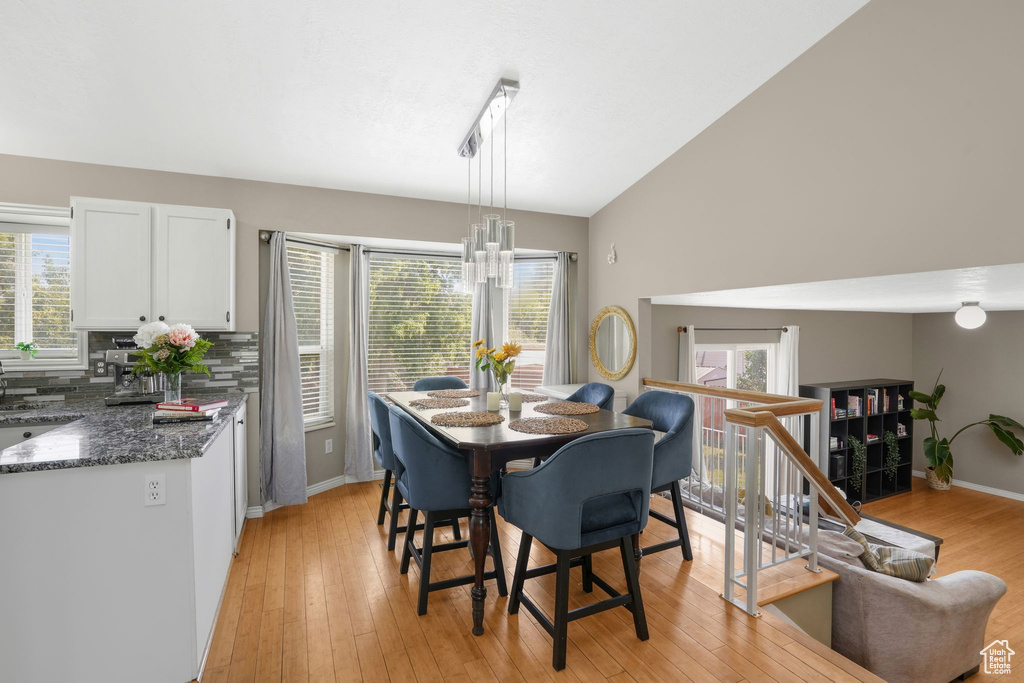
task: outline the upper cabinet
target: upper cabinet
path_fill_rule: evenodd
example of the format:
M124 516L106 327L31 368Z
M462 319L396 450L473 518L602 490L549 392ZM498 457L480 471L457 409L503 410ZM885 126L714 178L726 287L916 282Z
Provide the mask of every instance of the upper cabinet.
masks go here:
M235 237L238 228L231 210L141 203L72 197L71 243L72 303L72 327L76 329L109 330L133 330L147 321L184 322L201 331L233 331L235 327Z

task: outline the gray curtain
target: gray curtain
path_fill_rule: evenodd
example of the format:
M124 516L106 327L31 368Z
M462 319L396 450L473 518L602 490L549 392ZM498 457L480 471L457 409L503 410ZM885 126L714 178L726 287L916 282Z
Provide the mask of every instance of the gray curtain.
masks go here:
M547 385L569 384L572 380L571 371L570 336L571 332L569 286L569 269L570 265L569 254L565 252L558 252L553 276L551 301L548 314L543 377L542 384Z
M261 496L263 504L291 505L305 503L307 483L298 335L291 288L285 233L276 231L272 236L269 286L262 337L263 352L261 370L260 418Z
M472 342L484 338L489 347L498 346L505 340L501 339L503 332L503 304L505 291L497 287L492 278L488 278L487 282L475 284L472 305L471 334ZM483 391L496 390L497 386L490 372L479 372L475 366L475 350L470 360L469 383L470 388Z
M369 264L369 255L364 246L352 245L350 258L349 347L349 363L346 425L345 474L362 482L373 478L372 435L369 422L368 377L367 358L368 354Z

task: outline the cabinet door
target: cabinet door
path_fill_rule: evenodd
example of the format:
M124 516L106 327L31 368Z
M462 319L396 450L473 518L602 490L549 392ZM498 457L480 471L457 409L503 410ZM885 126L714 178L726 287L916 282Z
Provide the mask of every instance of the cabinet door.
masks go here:
M236 548L241 534L247 508L247 468L246 429L244 419L247 405L243 403L234 417L234 440L233 444L234 468L234 543Z
M234 286L236 225L231 210L158 205L155 209L155 220L153 260L154 316L170 324L184 322L201 331L234 330Z
M138 203L80 198L72 198L72 218L70 231L72 287L72 329L133 330L151 318L151 264L150 253L152 234L151 205Z

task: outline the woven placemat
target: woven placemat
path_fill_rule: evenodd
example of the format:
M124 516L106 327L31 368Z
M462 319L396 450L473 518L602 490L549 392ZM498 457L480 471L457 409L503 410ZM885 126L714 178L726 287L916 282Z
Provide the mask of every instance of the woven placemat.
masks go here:
M527 403L539 402L548 400L549 397L540 394L530 393L522 393L522 402Z
M552 415L581 415L599 412L600 408L594 404L583 402L574 402L566 401L564 402L557 402L543 403L534 407L534 411Z
M411 406L422 409L443 409L463 407L469 405L469 401L464 399L450 398L428 398L426 399L419 399L409 402Z
M588 427L587 423L579 419L566 417L553 417L549 418L522 418L509 423L509 428L516 431L532 434L570 434L585 431Z
M437 390L428 392L428 396L435 398L469 398L479 396L480 391L471 389L445 389L443 390Z
M476 427L489 426L501 423L505 419L502 415L492 412L480 412L469 411L465 412L455 412L441 413L431 417L431 422L440 426L453 427Z

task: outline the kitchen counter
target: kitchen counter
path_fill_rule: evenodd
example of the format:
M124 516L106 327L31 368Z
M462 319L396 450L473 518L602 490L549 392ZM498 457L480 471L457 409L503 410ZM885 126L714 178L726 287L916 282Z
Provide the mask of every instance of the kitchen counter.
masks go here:
M13 473L104 465L200 458L217 436L232 424L232 416L240 405L247 400L247 394L227 394L208 398L227 399L228 403L212 422L168 424L154 425L152 421L154 410L152 404L106 406L102 400L85 400L36 404L26 409L14 404L0 405L0 428L57 423L68 423L3 450L0 454L0 475Z

